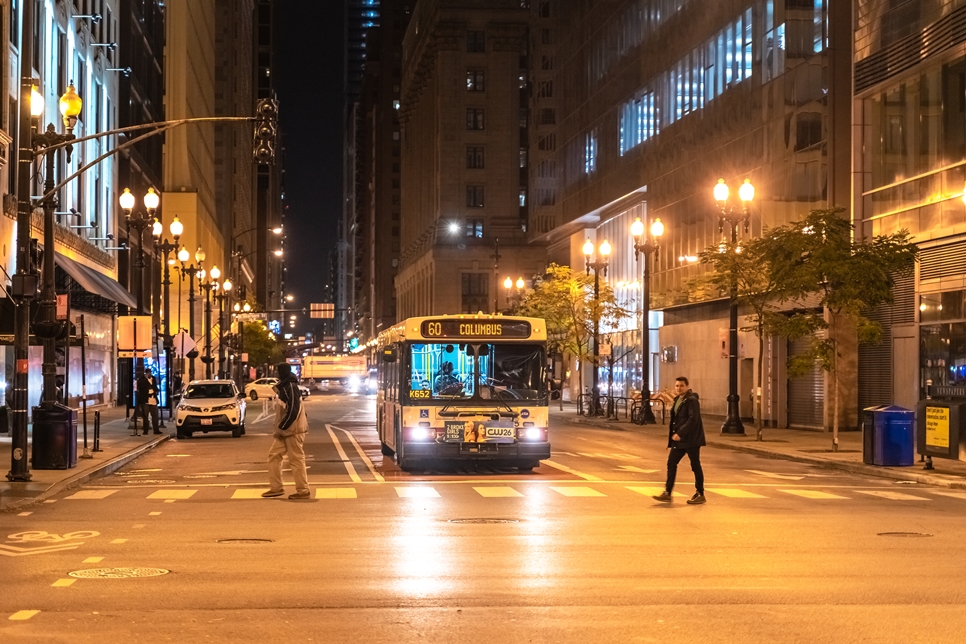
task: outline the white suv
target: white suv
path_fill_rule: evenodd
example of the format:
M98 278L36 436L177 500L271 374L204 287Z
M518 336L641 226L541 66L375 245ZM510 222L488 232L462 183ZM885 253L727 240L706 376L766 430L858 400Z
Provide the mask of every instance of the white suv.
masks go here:
M245 433L246 401L233 381L229 380L200 380L191 382L185 387L176 411L177 438L190 438L193 432L200 431L204 433L211 431L231 431L233 437L239 437Z

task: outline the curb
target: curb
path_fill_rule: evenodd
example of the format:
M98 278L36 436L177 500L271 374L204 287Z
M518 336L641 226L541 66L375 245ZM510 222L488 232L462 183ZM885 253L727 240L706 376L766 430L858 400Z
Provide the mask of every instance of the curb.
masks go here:
M953 480L937 477L933 475L893 470L870 465L837 461L806 455L789 454L751 445L741 445L716 441L708 438L708 446L720 449L724 449L795 462L807 463L854 474L873 476L900 481L907 481L951 489L966 489L966 480ZM612 424L615 421L600 421L578 417L572 421L577 424L589 425L606 429L616 429L620 431L636 431L631 428L625 428Z
M116 471L128 463L136 459L164 442L172 439L172 435L164 435L90 469L71 477L57 482L53 484L37 496L12 503L0 510L0 514L13 512L27 508L42 502L46 499L59 493L76 487L93 479Z

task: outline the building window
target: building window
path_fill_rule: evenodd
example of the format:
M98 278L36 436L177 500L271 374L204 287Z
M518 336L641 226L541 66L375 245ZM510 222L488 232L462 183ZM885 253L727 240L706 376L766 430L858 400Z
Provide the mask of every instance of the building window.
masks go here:
M538 7L539 13L539 17L544 18L551 18L550 4L549 0L542 0Z
M541 69L545 71L553 70L554 66L554 59L552 55L541 55Z
M549 80L545 81L540 81L538 85L537 98L552 98L553 94L553 82Z
M467 91L472 91L481 92L485 90L484 74L484 70L468 70L466 74L466 87Z
M526 199L527 191L524 187L519 190L519 207L526 207Z
M597 135L597 130L595 129L585 134L584 165L584 174L590 174L596 171L596 163L598 150Z
M547 28L544 28L540 30L541 32L541 45L553 45L553 40L551 30Z
M470 238L483 239L483 219L475 219L473 220L467 220L464 225L464 236Z
M484 130L484 112L483 108L467 108L466 113L466 126L468 130Z
M461 299L462 313L473 313L489 310L489 298L488 293L489 277L489 273L463 273L461 277L462 278Z
M484 207L484 187L477 185L468 185L466 188L466 207Z
M541 151L555 151L555 133L551 133L547 135L538 139L538 149Z
M542 125L555 125L555 108L541 108L540 115L540 121Z
M483 169L485 159L483 147L473 146L466 148L466 167L469 169Z
M474 53L480 53L485 52L485 32L481 30L469 30L467 33L467 52Z

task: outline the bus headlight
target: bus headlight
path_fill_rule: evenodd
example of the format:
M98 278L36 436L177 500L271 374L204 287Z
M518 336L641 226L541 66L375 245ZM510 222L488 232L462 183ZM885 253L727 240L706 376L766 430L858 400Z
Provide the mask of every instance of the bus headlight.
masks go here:
M426 427L413 427L410 431L410 436L412 440L417 441L421 441L429 439L430 435L431 429Z
M527 427L524 432L524 438L529 441L538 441L542 440L543 436L543 431L541 428L533 427Z

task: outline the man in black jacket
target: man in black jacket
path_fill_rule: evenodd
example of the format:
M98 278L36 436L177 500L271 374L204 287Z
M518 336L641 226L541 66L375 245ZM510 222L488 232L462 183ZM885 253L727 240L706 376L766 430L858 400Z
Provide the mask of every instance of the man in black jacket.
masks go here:
M139 415L143 420L143 435L149 434L148 420L150 416L154 434L161 434L159 427L158 401L159 389L153 373L150 369L146 369L137 380L137 406L135 414L135 424Z
M700 411L698 395L690 390L687 377L677 377L674 387L675 395L670 418L668 446L670 450L667 466L667 478L664 492L652 498L666 503L672 500L672 493L679 462L687 455L695 476L696 493L686 502L693 505L706 503L704 492L704 476L700 460L700 448L706 445L706 441Z
M284 495L284 486L282 478L282 458L287 455L292 474L296 485L296 492L287 498L292 499L309 499L311 496L308 484L304 450L304 441L308 428L297 379L288 364L280 363L276 368L280 380L273 388L277 395L276 414L273 433L274 441L269 452L268 461L270 489L262 494L263 497L278 497Z

